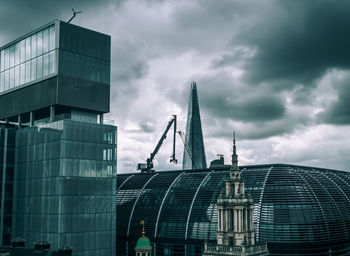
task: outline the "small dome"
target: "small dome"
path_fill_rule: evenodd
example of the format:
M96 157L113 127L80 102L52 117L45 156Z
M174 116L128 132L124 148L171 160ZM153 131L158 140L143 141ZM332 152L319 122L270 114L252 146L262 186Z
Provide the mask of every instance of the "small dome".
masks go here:
M150 252L152 248L151 245L149 238L143 235L143 236L138 239L137 244L135 248L135 251L138 252Z

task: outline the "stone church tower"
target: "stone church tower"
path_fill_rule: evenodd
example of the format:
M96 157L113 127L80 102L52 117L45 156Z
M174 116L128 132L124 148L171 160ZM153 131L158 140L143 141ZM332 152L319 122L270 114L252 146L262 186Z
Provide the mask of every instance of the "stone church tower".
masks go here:
M255 244L255 239L253 221L253 211L254 207L253 200L250 196L245 194L244 181L240 176L240 171L238 165L238 157L236 153L235 135L234 134L233 143L232 165L230 166L230 171L225 183L225 193L220 195L217 202L218 214L217 244L205 244L204 256L215 255L268 255L267 247L266 243Z

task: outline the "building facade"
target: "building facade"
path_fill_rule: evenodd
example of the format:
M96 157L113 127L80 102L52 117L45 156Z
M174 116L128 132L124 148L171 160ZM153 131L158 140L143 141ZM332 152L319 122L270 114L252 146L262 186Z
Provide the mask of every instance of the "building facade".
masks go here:
M116 237L116 158L117 126L104 124L103 115L109 111L110 71L110 36L56 20L0 48L0 119L1 127L14 126L12 133L6 128L0 128L1 134L14 134L13 137L0 138L0 146L8 152L13 147L15 157L0 164L7 171L2 173L2 180L6 185L0 194L5 206L2 210L10 209L11 224L10 228L6 227L8 221L6 215L0 229L7 244L10 239L20 237L25 239L27 246L32 247L33 242L45 240L51 243L51 249L55 250L65 246L72 246L75 255L114 255L116 251L115 241ZM7 206L6 201L9 196L12 201L12 208ZM7 189L12 192L6 194ZM13 179L12 189L10 184Z
M217 242L210 244L205 242L203 255L206 256L224 255L249 256L263 256L268 255L267 246L266 242L264 242L257 244L255 238L253 220L253 211L254 207L253 200L250 196L245 194L245 183L240 174L240 170L238 166L238 158L236 151L235 137L234 136L233 145L232 164L230 168L229 174L225 182L225 192L220 194L217 202L218 214Z
M13 186L14 177L15 155L16 130L14 126L8 125L0 125L0 196L0 245L10 245L11 241L12 223Z
M115 248L115 227L116 223L115 194L112 190L116 188L116 127L105 125L84 123L70 120L61 120L18 130L17 159L16 174L15 179L13 221L14 225L13 230L14 237L24 237L29 245L43 238L52 243L54 250L67 244L73 247L75 255L112 255Z
M0 48L0 119L21 124L33 124L41 120L62 114L70 114L86 120L95 118L97 114L109 113L110 89L110 37L106 35L67 23L56 20L21 37Z

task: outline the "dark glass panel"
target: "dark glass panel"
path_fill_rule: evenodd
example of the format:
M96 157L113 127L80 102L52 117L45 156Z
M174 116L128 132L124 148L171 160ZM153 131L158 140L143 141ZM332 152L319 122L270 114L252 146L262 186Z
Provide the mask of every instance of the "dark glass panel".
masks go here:
M136 200L142 191L142 189L145 185L153 176L153 174L145 174L141 175L136 175L132 177L123 185L122 189L119 189L117 196L117 210L118 208L117 226L118 236L127 237L127 232L130 216ZM132 230L131 234L136 234L139 232L136 230Z
M169 172L163 175L158 175L152 179L150 183L148 183L143 192L140 196L137 203L133 213L130 225L130 231L138 230L140 232L129 232L129 236L134 237L135 240L140 236L141 232L140 220L145 220L145 227L146 233L149 238L153 238L158 214L163 199L168 188L171 184L180 174L180 172Z
M69 52L60 50L59 55L60 62L59 63L59 73L64 75L82 79L96 82L106 84L110 84L110 67L109 62L104 61L92 58L88 56L85 56L74 53Z
M60 49L77 54L91 57L95 59L98 59L110 62L110 37L106 35L72 25L60 22L60 43L59 45Z
M186 223L192 201L198 187L202 181L208 173L206 172L194 172L192 173L186 173L179 178L171 189L164 204L159 220L157 237L164 237L180 238L184 239L185 237Z

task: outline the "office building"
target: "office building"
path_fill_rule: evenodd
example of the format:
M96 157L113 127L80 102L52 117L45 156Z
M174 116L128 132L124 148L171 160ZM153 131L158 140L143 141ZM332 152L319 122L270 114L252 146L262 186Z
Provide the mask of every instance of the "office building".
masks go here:
M66 246L72 246L75 255L114 255L116 250L115 246L116 228L116 143L117 127L103 123L103 115L109 111L110 73L110 36L56 20L0 48L0 119L3 129L11 124L15 126L14 132L16 139L13 181L11 238L22 237L30 247L38 240L49 241L53 250ZM2 166L12 166L9 162Z
M70 24L60 21L54 21L0 48L0 119L12 122L34 124L38 120L50 118L62 114L71 114L73 119L79 119L79 121L92 120L98 115L109 112L110 70L110 37L106 35Z

